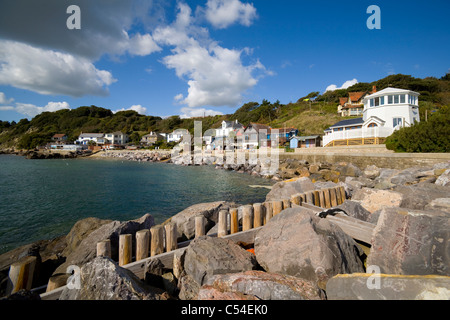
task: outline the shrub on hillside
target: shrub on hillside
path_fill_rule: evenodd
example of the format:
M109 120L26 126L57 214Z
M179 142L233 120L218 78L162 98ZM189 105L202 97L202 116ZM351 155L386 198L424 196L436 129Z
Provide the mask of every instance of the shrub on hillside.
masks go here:
M386 147L397 152L409 152L414 153L418 152L427 153L443 153L450 152L450 109L448 106L442 108L430 116L427 122L423 121L413 126L400 129L387 138Z

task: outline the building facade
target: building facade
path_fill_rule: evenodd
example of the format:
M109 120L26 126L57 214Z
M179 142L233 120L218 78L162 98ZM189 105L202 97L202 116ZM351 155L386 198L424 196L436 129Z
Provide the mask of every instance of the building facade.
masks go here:
M341 121L325 130L325 134L323 141L323 146L373 144L377 144L384 143L385 139L393 133L394 131L406 126L410 126L420 122L419 107L419 93L413 91L388 87L381 91L369 95L364 98L364 106L363 117Z

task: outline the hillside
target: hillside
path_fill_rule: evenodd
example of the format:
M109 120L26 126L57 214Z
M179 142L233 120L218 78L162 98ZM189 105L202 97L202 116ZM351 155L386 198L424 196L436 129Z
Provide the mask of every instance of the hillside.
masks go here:
M162 132L171 132L176 129L183 128L193 133L194 127L194 121L202 121L203 132L210 128L218 128L223 120L229 121L236 120L246 126L251 122L268 124L274 128L293 127L298 128L302 135L322 134L324 129L343 119L337 113L339 98L348 96L348 92L359 91L371 91L373 86L377 86L377 90L381 90L389 86L416 91L420 93L420 107L421 119L425 119L425 113L450 104L450 73L440 79L432 78L419 79L406 75L392 75L380 80L369 83L359 83L349 88L325 93L313 92L294 103L282 104L278 101L273 103L266 100L246 103L233 114L201 118L181 119L178 115L164 119L159 117L139 115L136 111L125 111L114 113L110 110L94 106L84 106L76 109L42 113L31 120L23 119L17 123L0 121L0 150L12 147L19 148L33 148L48 141L56 133L66 133L70 140L76 140L80 132L89 132L93 133L121 131L129 134L132 142L136 143L140 141L141 137L151 131ZM313 99L313 102L304 100Z

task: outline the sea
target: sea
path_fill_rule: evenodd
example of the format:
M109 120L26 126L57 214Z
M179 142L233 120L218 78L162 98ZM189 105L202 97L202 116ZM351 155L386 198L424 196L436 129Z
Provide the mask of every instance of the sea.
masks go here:
M124 221L140 218L147 213L152 214L156 224L161 223L191 205L216 201L230 201L239 204L247 204L263 202L269 190L263 186L272 186L274 182L247 174L231 171L217 170L212 166L178 166L166 163L137 162L106 159L63 159L29 160L21 156L9 155L0 155L0 254L20 246L40 240L48 240L68 233L77 221L88 217Z

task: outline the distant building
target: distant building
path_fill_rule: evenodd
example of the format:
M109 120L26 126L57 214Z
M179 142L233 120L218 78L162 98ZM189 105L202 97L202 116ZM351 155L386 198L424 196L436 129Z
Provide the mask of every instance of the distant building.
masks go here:
M151 132L148 134L143 136L141 140L141 143L146 145L151 146L155 144L159 141L163 141L165 140L165 136L158 133L152 132Z
M182 139L183 135L181 130L175 130L174 132L167 134L167 141L168 143L173 142L180 142Z
M213 149L216 150L222 150L224 149L231 150L235 149L239 147L237 143L236 138L242 134L244 130L244 126L236 120L232 121L223 121L221 128L215 130L215 137L211 134L206 134L205 138L204 138L206 145L207 150ZM207 146L210 145L211 147Z
M129 137L127 134L120 132L122 131L118 131L113 133L108 133L104 135L104 137L107 141L103 144L105 144L124 145L129 142Z
M394 131L406 126L410 126L417 122L420 122L418 98L420 94L413 91L388 87L381 91L369 95L364 98L364 106L363 117L343 121L339 122L325 130L325 135L323 139L323 146L353 145L376 144L384 143L385 139L393 133Z
M367 91L359 92L350 92L348 97L340 98L340 103L338 107L338 112L342 117L359 116L363 115L364 107L364 98L371 94L376 93L376 86L374 86L371 92Z
M322 136L318 135L312 135L310 136L294 136L290 138L290 149L303 148L312 148L321 147Z
M244 141L243 140L244 149L256 149L259 147L270 147L267 139L271 129L271 127L267 125L255 123L250 123L248 127L244 131L243 135Z
M52 137L52 141L59 143L63 143L67 141L68 138L66 134L56 134Z
M267 136L269 146L271 146L271 141L277 139L278 139L278 145L281 146L285 145L292 137L297 135L298 133L298 129L294 128L271 128L268 133L268 138Z
M78 144L83 145L87 145L90 143L89 142L97 144L99 144L99 139L102 143L102 140L100 139L104 138L104 134L102 133L81 133L75 143Z

